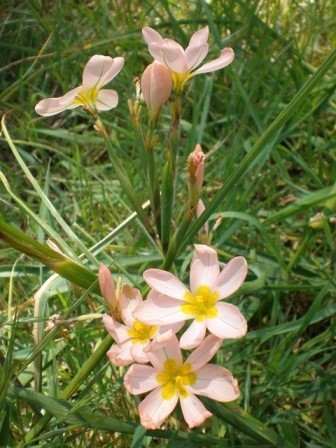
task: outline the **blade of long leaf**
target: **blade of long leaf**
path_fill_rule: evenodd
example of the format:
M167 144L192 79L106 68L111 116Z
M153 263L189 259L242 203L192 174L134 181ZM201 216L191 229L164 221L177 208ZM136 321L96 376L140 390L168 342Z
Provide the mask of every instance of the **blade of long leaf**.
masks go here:
M97 275L89 270L50 248L39 243L19 230L1 220L0 221L0 240L2 240L12 247L34 258L65 278L83 288L87 289L93 285L97 280ZM100 295L98 285L92 290Z
M226 403L222 404L212 400L204 399L207 408L220 419L227 423L229 423L237 429L248 435L256 441L268 444L267 446L272 446L280 448L287 446L289 448L292 446L278 434L260 421L251 416L237 405L236 403Z

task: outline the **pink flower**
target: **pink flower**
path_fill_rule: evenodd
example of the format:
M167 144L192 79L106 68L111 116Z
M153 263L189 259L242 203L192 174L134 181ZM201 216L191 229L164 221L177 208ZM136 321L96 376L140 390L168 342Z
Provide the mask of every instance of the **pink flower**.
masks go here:
M181 347L185 349L194 348L202 342L207 330L222 339L243 337L247 330L247 323L236 305L222 302L221 300L228 297L238 290L247 275L247 264L245 258L240 256L234 258L220 271L216 250L204 245L195 245L195 252L190 271L190 285L191 291L177 278L169 272L157 269L150 269L144 272L144 278L152 289L149 294L147 300L140 305L134 314L136 318L149 325L167 325L178 322L183 322L189 319L194 320L182 336L180 342Z
M152 366L133 364L126 373L123 384L130 394L138 395L152 391L139 405L138 409L142 426L148 429L157 429L174 409L179 401L185 421L192 428L200 425L212 415L195 395L205 396L221 402L228 402L237 399L239 395L239 390L236 381L228 370L220 366L206 363L212 358L219 348L222 341L210 334L196 350L183 362L182 356L177 338L174 334L171 339L163 346L158 343L152 343L147 350L147 354Z
M150 27L142 28L143 36L148 46L149 51L153 58L168 68L172 73L176 93L180 93L186 81L195 75L216 71L229 65L234 60L234 51L230 48L224 48L221 52L218 58L196 69L202 62L207 55L209 47L208 42L209 28L206 26L192 35L188 46L185 51L182 46L176 42L170 39L163 39L159 33Z
M172 87L172 79L170 71L163 65L155 61L146 68L141 78L141 90L145 101L150 112L150 116L154 118L158 115L162 106L168 99L171 93Z
M170 337L173 331L177 331L183 326L179 323L172 326L157 328L159 327L144 324L134 318L133 313L138 305L142 303L142 298L140 293L137 289L133 288L128 285L124 285L121 289L119 296L119 303L123 324L107 314L104 315L103 322L108 331L117 343L107 353L108 357L110 358L111 362L118 366L128 365L134 362L143 363L148 363L148 358L145 350L153 338L163 341Z
M35 109L38 114L44 116L51 116L67 109L72 109L81 106L92 113L99 111L104 111L109 110L117 106L118 102L118 94L113 90L101 88L109 82L119 73L123 66L124 62L124 58L120 57L112 58L108 56L98 55L94 55L88 62L85 67L83 73L82 85L73 89L61 97L45 99L41 101L36 105Z

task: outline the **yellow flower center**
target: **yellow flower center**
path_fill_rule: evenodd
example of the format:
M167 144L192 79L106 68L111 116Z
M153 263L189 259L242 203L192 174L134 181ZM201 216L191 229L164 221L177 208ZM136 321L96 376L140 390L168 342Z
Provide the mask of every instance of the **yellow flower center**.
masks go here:
M157 330L157 326L151 326L144 324L139 321L135 320L133 326L133 328L128 330L128 333L133 343L141 342L142 343L147 343L154 335Z
M91 111L93 111L97 108L95 106L97 99L99 91L96 87L93 87L87 90L82 90L78 93L73 101L73 104L76 105L81 106Z
M189 393L185 386L189 385L193 385L196 381L197 377L195 373L191 371L191 366L187 363L181 366L177 364L175 360L171 359L165 360L163 371L155 377L159 383L163 385L162 392L162 399L171 399L176 393L183 398L187 397Z
M184 297L186 301L181 307L182 312L187 314L191 314L195 316L195 320L199 322L207 318L213 318L217 316L217 309L215 305L219 297L217 292L212 292L208 286L202 285L198 289L195 295L189 292L185 293Z
M171 71L172 78L174 87L175 88L175 92L178 96L182 92L185 82L191 77L191 73L187 73L183 74L184 73L179 73Z

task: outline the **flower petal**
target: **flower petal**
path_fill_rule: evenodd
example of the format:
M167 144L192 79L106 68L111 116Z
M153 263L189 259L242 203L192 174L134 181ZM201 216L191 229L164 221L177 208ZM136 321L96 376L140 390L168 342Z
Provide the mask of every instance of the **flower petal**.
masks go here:
M200 345L204 339L206 331L207 326L205 321L197 322L195 319L184 333L180 339L180 347L187 350L194 348Z
M129 339L130 339L129 333L128 335L129 328L114 319L110 316L106 314L104 314L103 318L103 322L105 327L107 330L116 341L118 343L122 343Z
M173 298L181 300L184 300L184 294L189 291L184 284L175 276L169 272L163 270L157 269L147 269L143 275L145 280L151 288L160 293Z
M149 27L145 27L142 29L142 33L145 40L148 45L150 45L153 43L162 43L164 39L161 36L157 31Z
M188 67L188 71L189 71L198 66L204 59L208 52L209 46L207 42L208 40L209 30L208 25L200 30L193 34L193 36L191 37L189 45L185 51L185 56L187 63Z
M197 371L197 378L196 383L188 387L195 394L211 398L221 402L227 402L232 401L238 398L240 394L237 380L234 379L230 371L220 366L213 364L206 364Z
M169 340L172 335L172 333L176 334L183 326L184 325L184 321L180 321L182 322L175 322L168 325L164 325L159 327L156 335L155 338L159 342L163 342L167 340Z
M109 110L116 107L118 103L118 94L116 91L109 89L101 89L98 94L98 96L96 102L96 106L97 110L104 111Z
M129 340L121 344L114 344L111 349L107 351L107 355L112 363L117 366L125 366L134 363L134 359L132 355L131 350L132 342Z
M112 57L100 55L93 55L88 62L85 67L83 72L82 85L83 89L86 90L95 87L99 89L110 81L119 73L123 66L124 62L124 58L117 58L113 59Z
M45 99L40 101L35 107L36 113L42 116L51 116L61 112L69 108L78 107L78 105L71 106L73 101L81 89L81 87L76 87L78 88L73 89L63 96L61 97Z
M195 253L194 258L191 264L190 273L190 283L191 291L195 294L199 286L206 285L212 290L213 286L216 282L218 278L220 272L217 254L215 250L205 245L195 244Z
M202 45L207 44L209 33L209 28L210 27L206 26L205 27L199 30L193 34L191 38L188 46L186 50L186 51L191 48L198 47Z
M224 48L221 52L220 57L210 62L203 65L203 66L192 73L192 76L199 74L209 73L210 72L216 71L227 66L228 65L233 61L234 57L234 51L230 48Z
M209 361L216 353L222 344L222 340L213 335L208 335L204 340L201 345L194 350L187 359L186 363L190 364L193 371L197 371Z
M115 333L115 327L114 323L115 323L114 319L109 315L108 314L104 314L103 319L103 323L106 329L111 335L115 340L116 331Z
M166 66L165 60L164 59L162 50L163 44L159 43L153 43L148 46L148 50L151 55L154 59L154 60L163 65Z
M209 48L208 44L206 44L199 47L192 48L188 50L186 50L185 56L188 69L188 72L192 71L192 70L198 66L199 66L206 56L209 50Z
M134 317L145 324L160 326L184 321L193 316L189 316L181 311L181 301L157 293L153 291L154 294L150 294L144 302L138 306L133 314Z
M147 357L146 351L145 351L149 344L149 340L145 343L140 342L132 343L130 350L132 356L135 362L142 364L145 364L149 362L148 355Z
M244 281L246 277L248 269L247 268L247 263L244 257L240 256L234 258L227 263L217 279L216 283L213 285L213 289L217 291L219 295L219 299L225 298L229 296L238 290Z
M99 87L102 87L108 83L117 76L123 67L124 65L124 58L122 57L115 57L117 58L113 58L113 63L110 68L106 73L104 77L102 77L100 84L99 82Z
M159 428L166 418L174 409L178 401L178 395L176 394L170 399L162 399L162 388L160 387L153 391L139 404L138 409L142 426L143 426L147 429L155 429Z
M178 322L167 325L163 325L157 328L157 330L155 334L154 333L153 341L157 341L159 343L164 344L165 342L170 340L173 336L175 334L183 327L184 323L183 320L182 322Z
M243 337L247 331L247 323L244 317L241 313L238 307L232 304L221 302L217 302L216 306L217 310L217 316L212 319L207 319L207 326L208 330L216 336L223 339L235 339Z
M206 409L202 403L194 394L191 393L185 398L180 397L180 403L183 415L185 420L190 428L193 428L199 426L208 418L213 415Z
M162 54L165 65L172 71L177 73L188 74L188 67L183 48L181 45L170 39L165 39L162 48Z
M153 367L145 365L137 364L133 364L128 370L124 378L124 385L128 392L132 394L137 395L145 393L159 386L159 384L156 379L157 375L157 371Z
M169 340L162 343L157 341L152 342L148 347L146 351L148 358L152 364L158 371L162 370L165 362L169 359L173 359L178 365L182 365L183 359L181 350L176 336L173 333L172 336Z
M119 302L121 311L121 315L124 322L129 328L132 328L135 320L133 314L135 310L143 301L140 293L138 289L132 287L126 284L122 286L119 297Z
M146 68L141 78L141 90L145 101L151 113L154 114L158 113L163 104L168 100L172 89L172 78L171 73L166 66L156 61L155 61Z

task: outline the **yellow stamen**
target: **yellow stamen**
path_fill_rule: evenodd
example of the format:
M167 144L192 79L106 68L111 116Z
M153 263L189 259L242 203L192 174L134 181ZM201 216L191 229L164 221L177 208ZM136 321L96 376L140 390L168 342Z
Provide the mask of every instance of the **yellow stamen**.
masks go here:
M165 361L163 371L157 375L157 381L163 385L162 392L162 398L167 399L171 399L174 395L176 393L183 398L187 397L189 393L185 386L189 385L193 385L196 381L197 377L195 373L191 371L191 366L187 363L179 366L174 359L169 359Z
M173 81L174 88L177 95L181 94L182 91L185 83L191 76L191 73L187 73L183 74L181 73L177 73L172 71L171 73Z
M195 295L189 292L185 293L184 297L186 301L181 307L182 312L189 314L195 315L195 320L199 322L204 320L206 318L213 318L217 316L217 309L215 305L219 297L217 292L212 292L208 286L202 285L198 289Z
M99 91L96 87L93 87L87 90L82 90L78 93L73 101L73 104L76 105L81 106L93 112L96 108L95 104L96 104L97 99Z
M133 325L133 329L129 329L128 332L129 335L132 340L132 343L136 343L138 342L145 343L149 341L154 335L157 330L157 326L151 326L144 324L139 321L135 320Z

